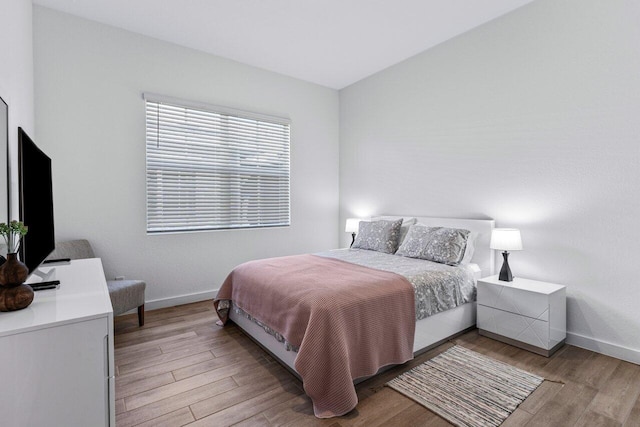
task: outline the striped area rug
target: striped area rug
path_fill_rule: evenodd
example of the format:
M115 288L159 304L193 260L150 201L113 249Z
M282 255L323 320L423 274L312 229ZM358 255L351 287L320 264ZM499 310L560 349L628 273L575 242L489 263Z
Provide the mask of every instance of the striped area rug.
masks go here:
M436 357L388 382L388 386L405 395L439 415L456 426L498 426L542 383L543 378L459 346L455 346Z

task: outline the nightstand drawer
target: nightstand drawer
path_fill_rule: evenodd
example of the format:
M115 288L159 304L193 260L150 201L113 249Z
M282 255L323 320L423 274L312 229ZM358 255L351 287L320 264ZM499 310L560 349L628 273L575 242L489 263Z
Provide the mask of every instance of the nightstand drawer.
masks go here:
M536 319L547 321L549 320L549 299L547 295L521 289L511 285L509 281L502 285L498 285L478 280L477 303L488 307L492 307L503 311Z
M566 286L520 278L514 278L513 282L499 281L499 276L495 275L477 280L477 322L479 334L547 356L553 353L563 344L566 337Z
M478 304L477 309L478 316L477 321L477 325L479 329L488 331L493 333L538 347L545 349L549 349L549 323L546 321L523 316Z

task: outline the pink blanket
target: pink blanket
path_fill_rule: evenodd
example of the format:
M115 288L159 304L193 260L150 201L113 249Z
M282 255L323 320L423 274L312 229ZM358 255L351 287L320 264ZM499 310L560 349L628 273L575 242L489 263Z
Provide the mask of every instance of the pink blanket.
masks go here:
M287 341L299 347L294 367L303 380L305 392L312 399L315 415L322 418L344 415L353 409L358 402L353 380L358 378L375 374L380 368L390 364L400 364L412 359L415 324L414 290L410 283L402 276L333 259L312 255L300 255L248 262L235 268L223 283L215 301L216 309L220 300L232 300L234 304L284 336ZM221 314L221 320L226 323L227 317Z

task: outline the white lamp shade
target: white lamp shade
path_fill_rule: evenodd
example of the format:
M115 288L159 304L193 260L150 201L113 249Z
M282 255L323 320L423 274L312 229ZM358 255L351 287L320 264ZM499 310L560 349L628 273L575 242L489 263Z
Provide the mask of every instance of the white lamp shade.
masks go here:
M497 228L492 231L490 244L490 248L498 250L509 251L521 250L523 249L520 231L521 230L509 228Z
M356 218L348 218L346 221L345 232L352 233L357 233L359 229L359 224L361 220L362 219Z

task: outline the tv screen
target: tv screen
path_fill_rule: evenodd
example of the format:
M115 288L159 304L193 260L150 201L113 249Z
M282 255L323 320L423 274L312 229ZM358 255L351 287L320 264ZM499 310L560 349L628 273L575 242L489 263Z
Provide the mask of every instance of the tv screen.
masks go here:
M20 249L21 260L26 264L31 274L55 248L53 205L51 159L39 149L23 130L19 127L18 144L19 188L19 211L20 219L28 228L28 233L23 237Z

